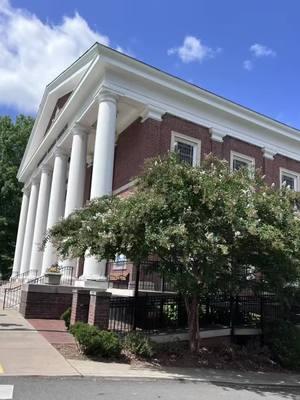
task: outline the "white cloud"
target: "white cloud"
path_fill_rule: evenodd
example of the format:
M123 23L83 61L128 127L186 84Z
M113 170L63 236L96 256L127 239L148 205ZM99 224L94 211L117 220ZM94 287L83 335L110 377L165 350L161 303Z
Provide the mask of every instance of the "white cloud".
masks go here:
M92 30L84 19L77 13L72 17L65 16L60 24L56 25L42 22L37 16L21 9L13 8L8 0L0 0L0 104L17 108L20 112L35 112L41 99L45 85L52 80L75 60L93 44L97 41L106 45L110 42L108 37Z
M243 63L244 70L245 69L249 71L251 71L253 68L253 62L250 60L245 60Z
M117 46L116 49L118 52L122 53L131 57L135 57L134 53L129 49L128 48L124 49L123 47L119 46Z
M270 48L267 47L267 46L260 44L256 43L252 45L251 44L250 49L249 49L253 56L258 58L261 57L274 57L276 56L276 52Z
M169 49L167 53L170 55L177 54L181 60L181 61L185 63L189 63L195 61L201 62L205 59L209 58L213 58L216 54L222 52L221 48L213 49L203 44L200 39L193 36L186 36L182 46Z

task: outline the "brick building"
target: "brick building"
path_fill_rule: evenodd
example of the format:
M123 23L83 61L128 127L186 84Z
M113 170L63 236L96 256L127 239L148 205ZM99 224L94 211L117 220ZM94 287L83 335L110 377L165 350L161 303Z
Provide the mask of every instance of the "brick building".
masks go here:
M87 200L110 193L124 194L134 186L134 177L139 174L145 159L177 149L181 157L192 164L200 163L205 154L212 153L229 161L232 169L247 165L261 169L268 182L280 186L284 180L297 191L300 187L300 131L211 93L132 58L97 43L47 86L37 116L17 177L24 185L23 196L12 276L27 273L29 277L43 274L49 266L57 261L56 252L49 243L43 252L40 245L46 231L62 217L66 217L75 209L83 206ZM77 286L107 287L106 262L98 262L92 257L87 256L78 277ZM66 260L66 265L78 265L77 260Z

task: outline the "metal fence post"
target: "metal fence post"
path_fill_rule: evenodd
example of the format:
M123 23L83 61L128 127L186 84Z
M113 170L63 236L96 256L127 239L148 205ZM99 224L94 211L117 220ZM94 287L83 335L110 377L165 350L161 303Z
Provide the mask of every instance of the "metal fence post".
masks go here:
M234 308L234 299L231 294L230 297L230 329L231 341L234 335L234 313L235 315Z
M263 347L264 343L264 302L263 295L261 295L260 298L260 319L261 337L261 344Z
M138 303L137 305L138 300L139 290L140 270L140 263L139 263L137 264L136 265L136 277L135 282L134 299L133 320L133 324L132 329L135 330L136 330L137 315Z
M4 292L3 307L2 307L4 311L5 307L6 301L6 296L7 290L5 287Z

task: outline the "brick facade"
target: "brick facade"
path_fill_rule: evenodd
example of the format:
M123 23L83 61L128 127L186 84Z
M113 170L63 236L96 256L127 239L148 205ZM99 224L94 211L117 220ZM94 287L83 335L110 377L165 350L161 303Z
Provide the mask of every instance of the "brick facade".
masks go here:
M110 301L111 293L104 292L90 291L90 301L88 319L88 323L91 325L97 326L99 329L106 330L108 329L109 319L109 315Z
M25 318L32 319L60 319L61 315L72 305L72 287L61 286L39 285L27 284L21 292L20 312Z
M218 157L230 161L231 150L237 152L249 157L255 158L255 168L260 170L266 177L266 181L269 185L274 182L276 186L279 186L280 172L280 168L285 168L300 173L300 162L290 159L279 154L275 155L273 160L264 157L263 149L255 145L235 138L228 135L223 138L223 142L212 141L209 129L204 127L168 114L163 117L161 122L150 119L143 122L139 119L134 122L123 132L119 136L117 143L115 155L113 186L114 191L125 185L141 173L145 159L164 154L170 151L172 130L201 141L201 160L208 154L213 153Z

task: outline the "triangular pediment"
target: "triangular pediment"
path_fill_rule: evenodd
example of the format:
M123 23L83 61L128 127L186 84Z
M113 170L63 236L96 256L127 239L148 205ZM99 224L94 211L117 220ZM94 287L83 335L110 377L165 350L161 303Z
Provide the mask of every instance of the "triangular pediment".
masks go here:
M67 69L50 83L46 86L40 106L37 115L36 120L26 147L19 171L26 165L47 134L51 129L54 123L62 112L67 103L71 100L73 94L76 90L77 87L87 72L95 56L93 49L94 49L94 45L91 49L76 61Z

